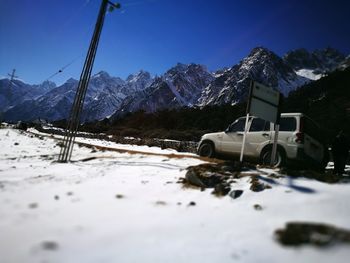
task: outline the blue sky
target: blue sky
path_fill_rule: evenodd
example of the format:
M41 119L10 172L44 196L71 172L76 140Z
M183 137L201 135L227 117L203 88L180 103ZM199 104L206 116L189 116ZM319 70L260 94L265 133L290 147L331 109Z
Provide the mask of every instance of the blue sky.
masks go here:
M125 78L130 74L143 69L155 74L161 74L178 62L204 64L211 70L232 66L248 55L251 49L257 46L264 46L281 55L290 50L303 47L309 50L331 46L348 55L350 51L350 23L349 19L350 1L342 0L323 1L299 0L219 0L215 1L197 0L126 0L120 2L123 8L106 16L105 22L94 66L93 73L104 70L115 76ZM98 12L101 0L0 0L0 76L4 76L16 68L18 77L27 82L33 84L41 83L67 64L74 62L51 80L61 84L70 77L79 78Z

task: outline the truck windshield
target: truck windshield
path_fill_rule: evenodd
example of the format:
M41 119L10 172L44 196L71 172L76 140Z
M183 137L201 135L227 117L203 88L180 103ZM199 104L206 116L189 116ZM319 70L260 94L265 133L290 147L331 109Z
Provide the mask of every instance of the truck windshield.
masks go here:
M245 127L245 122L246 118L241 118L239 119L234 122L227 128L226 132L243 132Z

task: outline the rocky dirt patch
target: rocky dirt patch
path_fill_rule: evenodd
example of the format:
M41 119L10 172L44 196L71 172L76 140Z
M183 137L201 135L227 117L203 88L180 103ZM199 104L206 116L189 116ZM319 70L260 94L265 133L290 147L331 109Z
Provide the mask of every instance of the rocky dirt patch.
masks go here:
M58 243L57 243L54 241L43 241L41 245L44 250L48 250L53 251L58 249L59 247Z
M267 184L265 184L259 181L258 177L255 175L254 174L251 178L250 182L251 184L250 190L254 191L255 192L260 192L266 189L271 189L271 186Z
M258 192L271 188L271 186L267 184L261 183L256 173L250 173L245 170L252 169L252 167L248 167L242 166L237 162L224 162L220 163L207 163L189 167L187 168L187 172L184 178L180 179L179 183L181 183L186 187L201 189L202 191L208 188L213 188L212 194L219 197L224 196L228 194L234 199L238 198L243 194L243 190L236 189L231 192L231 186L239 180L247 177L251 177L250 181L251 185L250 189L253 191Z

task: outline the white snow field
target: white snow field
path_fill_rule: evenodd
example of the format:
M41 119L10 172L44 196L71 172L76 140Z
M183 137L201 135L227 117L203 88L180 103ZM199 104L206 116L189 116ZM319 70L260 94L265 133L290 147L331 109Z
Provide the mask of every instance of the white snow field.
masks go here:
M211 189L201 191L197 189L183 188L181 184L176 183L180 177L184 177L188 166L203 163L191 157L179 158L102 151L92 152L90 148L74 146L73 162L65 164L55 162L60 149L55 139L45 137L41 139L21 131L5 128L0 130L0 263L25 262L197 262L347 262L350 256L350 244L342 244L321 248L309 245L297 247L284 247L277 242L274 233L276 229L284 227L287 222L294 221L324 223L350 230L350 184L341 183L332 185L304 178L294 179L287 177L275 179L272 188L259 193L251 191L248 177L240 178L231 188L244 190L243 195L235 200L228 196L218 198L211 194ZM260 172L262 178L274 171L266 169ZM98 158L87 161L78 161L93 156ZM259 204L263 210L254 209L255 204ZM163 150L148 148L149 151L161 152Z

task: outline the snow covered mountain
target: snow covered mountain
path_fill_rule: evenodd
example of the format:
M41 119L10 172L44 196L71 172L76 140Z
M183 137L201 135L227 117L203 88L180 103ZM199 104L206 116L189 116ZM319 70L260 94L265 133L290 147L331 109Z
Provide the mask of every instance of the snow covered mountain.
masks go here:
M343 61L339 64L338 69L343 70L344 70L349 67L350 67L350 55L348 56L343 60L345 61Z
M248 96L250 81L253 79L268 86L279 88L282 93L286 95L292 90L311 80L298 76L293 69L284 62L281 58L271 51L262 47L257 47L252 50L251 53L238 64L224 71L220 71L215 74L215 80L206 87L203 91L199 101L199 106L211 105L234 104L243 100Z
M299 49L289 52L282 58L266 48L258 47L252 50L249 55L237 64L229 68L220 69L214 73L209 72L204 66L196 64L187 65L179 63L159 77L154 78L147 72L142 70L129 76L124 80L111 76L106 72L102 71L91 77L85 101L82 117L83 121L99 120L107 117L118 118L126 113L141 110L152 112L163 109L185 107L230 104L238 103L246 99L252 79L269 86L278 88L286 96L292 91L306 83L318 79L328 72L338 69L344 69L350 65L350 56L346 57L337 50L330 48L310 52L304 49ZM45 82L39 85L28 85L18 80L14 81L10 93L8 89L9 79L0 79L0 111L5 111L5 118L10 121L25 120L33 120L39 118L54 120L67 118L69 113L78 83L78 80L71 79L59 87L51 82Z
M51 81L50 81L47 80L42 83L38 85L33 85L34 87L38 89L41 94L43 94L57 87L55 83Z
M78 81L70 78L67 82L60 86L55 88L47 93L42 95L37 98L25 101L11 108L5 112L4 119L9 121L28 120L34 120L39 118L51 120L57 120L66 115L66 111L69 111L69 106L72 103L74 94L73 88L76 88Z
M129 75L125 82L122 79L109 76L107 72L101 72L91 78L88 89L89 98L87 95L87 97L82 115L82 120L99 120L110 116L120 105L125 99L126 97L136 93L136 92L141 91L148 87L152 81L150 73L142 70L134 74Z
M195 71L188 71L188 65L179 64L154 81L149 88L135 94L126 98L113 116L117 117L129 112L134 112L138 110L143 110L147 112L153 112L160 109L169 108L174 108L186 106L197 106L230 104L234 104L246 99L249 90L250 80L253 79L262 83L268 86L276 87L286 96L293 90L309 82L317 79L327 72L332 71L344 61L344 57L341 53L334 49L329 48L322 50L316 50L311 53L303 49L294 51L288 53L282 58L271 51L263 47L257 47L252 50L250 54L234 67L219 70L213 74L211 74L202 68L197 72L203 72L196 75ZM194 74L197 80L186 78ZM193 70L196 66L198 70L198 65L192 64ZM202 82L198 80L202 78Z
M149 87L138 92L126 98L117 110L113 118L120 116L128 112L133 112L139 110L143 110L148 112L152 112L167 108L190 107L196 104L200 96L203 89L214 80L213 76L203 65L191 64L187 65L179 63L169 70L162 76L155 78Z
M295 70L298 75L306 77L311 79L316 80L322 77L325 73L334 71L345 59L345 56L335 49L329 47L321 50L317 50L310 52L305 49L298 49L288 52L283 58L286 63Z
M14 79L11 84L9 78L4 78L0 80L0 111L5 111L12 107L21 103L27 100L35 99L55 87L57 86L54 82L46 81L39 85L30 85L23 82L20 80Z
M122 101L129 95L135 92L135 90L151 79L149 73L144 72L135 74L133 81L125 81L119 78L112 77L106 72L102 71L91 77L84 104L82 115L82 120L86 121L102 119L112 114ZM34 120L39 118L51 120L56 120L68 118L78 84L78 80L70 78L67 82L60 86L53 89L37 98L24 101L11 108L5 112L5 119L13 121L24 120Z
M134 74L132 74L127 77L126 82L128 83L127 87L128 89L128 93L132 94L134 92L140 91L145 89L149 87L151 84L153 80L149 72L141 70L141 71L138 72Z

